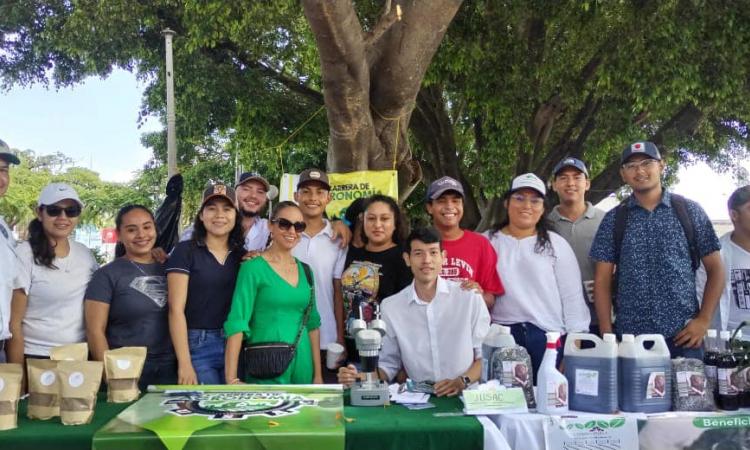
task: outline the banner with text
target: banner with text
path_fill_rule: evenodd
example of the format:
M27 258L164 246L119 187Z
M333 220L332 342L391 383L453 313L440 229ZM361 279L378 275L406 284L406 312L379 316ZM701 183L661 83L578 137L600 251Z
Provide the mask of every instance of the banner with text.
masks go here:
M549 416L544 423L544 431L546 448L550 450L575 450L579 449L594 450L639 450L637 418L603 416L571 417Z

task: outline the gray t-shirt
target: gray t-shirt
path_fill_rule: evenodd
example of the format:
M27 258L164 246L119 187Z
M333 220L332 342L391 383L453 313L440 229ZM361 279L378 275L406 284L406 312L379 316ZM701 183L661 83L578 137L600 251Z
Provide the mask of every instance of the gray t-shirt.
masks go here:
M167 289L165 272L162 264L142 264L131 261L123 257L115 260L95 272L88 286L85 297L88 300L99 301L110 305L106 334L110 349L128 346L146 346L148 350L148 358L162 358L174 355L169 332L167 302Z

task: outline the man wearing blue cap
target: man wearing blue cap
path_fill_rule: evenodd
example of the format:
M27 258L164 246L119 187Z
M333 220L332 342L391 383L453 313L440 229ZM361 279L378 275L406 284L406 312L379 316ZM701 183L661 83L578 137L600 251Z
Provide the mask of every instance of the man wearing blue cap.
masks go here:
M584 291L591 317L590 332L599 334L598 323L594 306L593 286L595 263L588 255L594 238L605 213L585 200L585 194L590 188L590 180L588 171L583 161L572 157L566 157L557 164L553 170L552 188L558 195L560 203L552 209L548 216L555 232L561 235L571 246L575 254L580 269L584 287Z
M0 316L0 363L4 363L6 359L5 346L7 340L11 337L9 330L10 309L13 287L13 283L18 263L15 251L15 239L10 228L0 216L0 269ZM0 139L0 197L4 196L10 183L10 164L20 164L18 157L13 153L5 142Z
M657 147L652 142L637 142L626 147L622 153L620 175L633 192L631 196L605 215L594 240L590 255L596 262L594 295L595 303L601 333L608 333L614 331L611 319L613 276L616 267L615 297L616 317L614 328L617 333L638 334L663 334L673 357L702 357L701 342L710 324L724 287L724 270L719 252L720 244L712 225L704 210L697 203L664 190L661 181L665 166ZM702 261L708 280L700 303L695 292L695 272Z

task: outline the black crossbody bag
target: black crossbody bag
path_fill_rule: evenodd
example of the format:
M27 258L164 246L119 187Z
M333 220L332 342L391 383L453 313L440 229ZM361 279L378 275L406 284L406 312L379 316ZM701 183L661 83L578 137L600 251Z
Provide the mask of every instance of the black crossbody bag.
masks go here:
M289 344L285 342L263 342L252 344L247 344L243 347L242 354L242 360L244 367L244 375L243 379L250 377L257 379L269 379L278 377L286 371L294 356L303 331L307 324L313 303L313 293L314 285L312 275L309 267L306 263L302 263L306 279L310 287L310 298L304 314L303 319L293 344Z

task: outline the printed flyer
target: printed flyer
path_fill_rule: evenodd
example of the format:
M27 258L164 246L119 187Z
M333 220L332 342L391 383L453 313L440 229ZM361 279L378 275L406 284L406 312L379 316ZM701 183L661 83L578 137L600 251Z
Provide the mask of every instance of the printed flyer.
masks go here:
M93 438L93 448L97 450L155 449L188 450L225 448L262 449L272 450L286 448L332 450L344 448L343 393L339 385L219 385L213 386L190 386L188 391L185 386L156 386L158 392L148 393L99 430Z
M631 417L603 416L571 417L549 416L544 423L544 430L546 449L553 450L639 450L638 423L636 418Z
M640 445L642 450L706 450L729 449L745 449L750 448L750 415L744 414L704 413L695 413L690 415L680 416L666 414L662 416L650 416L639 432Z

